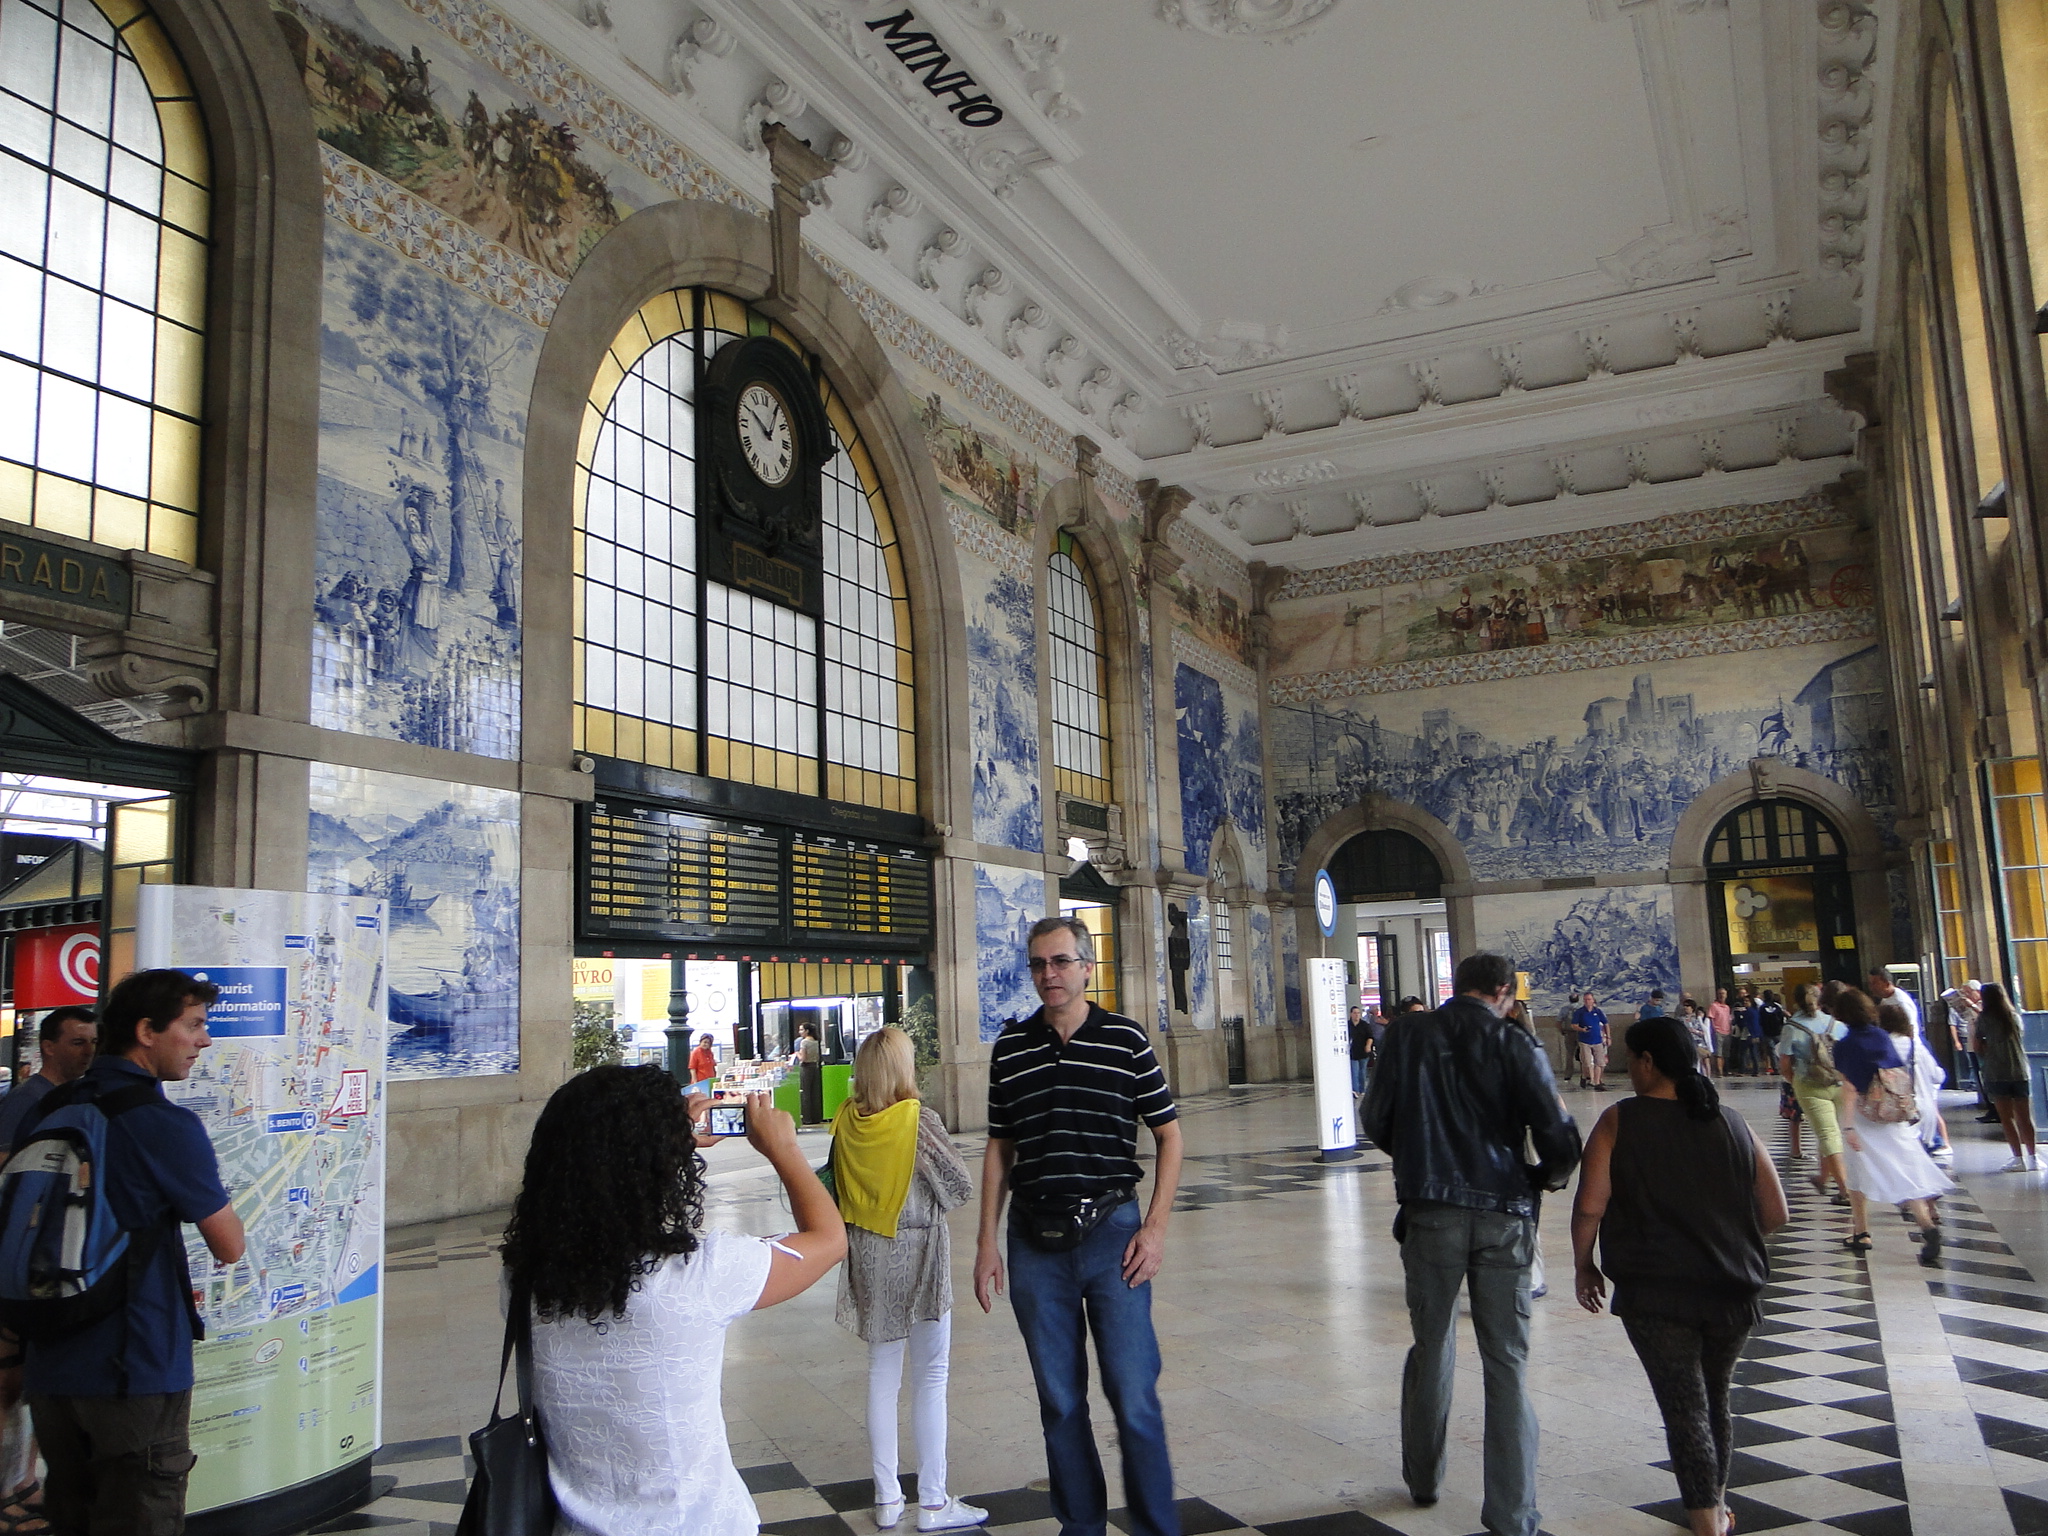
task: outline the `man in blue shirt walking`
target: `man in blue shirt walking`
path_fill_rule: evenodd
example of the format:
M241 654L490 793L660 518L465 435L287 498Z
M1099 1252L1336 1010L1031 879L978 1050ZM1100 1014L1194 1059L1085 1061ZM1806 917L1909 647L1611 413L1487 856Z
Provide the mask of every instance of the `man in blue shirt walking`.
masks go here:
M44 1512L56 1532L131 1532L138 1536L174 1536L183 1529L186 1480L196 1459L188 1442L195 1337L202 1337L180 1224L193 1223L217 1262L234 1263L245 1250L244 1229L220 1180L215 1151L197 1115L164 1099L160 1083L184 1080L210 1042L205 1017L218 989L172 969L130 974L112 989L100 1021L100 1057L78 1082L50 1094L18 1135L32 1135L36 1121L69 1100L145 1088L151 1097L109 1120L105 1171L107 1204L124 1230L155 1243L122 1308L77 1332L28 1343L24 1381L20 1355L0 1372L0 1397L26 1391L47 1474Z
M1581 1006L1570 1015L1578 1040L1583 1082L1592 1089L1604 1090L1604 1070L1606 1062L1608 1020L1598 1007L1593 993L1582 993Z

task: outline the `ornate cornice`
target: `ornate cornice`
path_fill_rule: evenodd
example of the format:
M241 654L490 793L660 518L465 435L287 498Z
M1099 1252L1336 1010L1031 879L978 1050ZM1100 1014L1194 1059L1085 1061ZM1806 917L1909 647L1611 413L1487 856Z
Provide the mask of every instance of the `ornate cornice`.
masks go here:
M1420 660L1271 679L1267 691L1271 703L1287 705L1325 704L1370 695L1758 650L1877 636L1877 616L1873 608L1860 608L1761 618L1722 624L1669 629L1496 652Z
M1426 579L1445 579L1486 573L1510 566L1634 554L1671 545L1751 535L1802 532L1843 523L1842 514L1829 495L1818 493L1775 503L1727 506L1706 511L1674 514L1630 524L1439 551L1393 554L1321 569L1289 573L1275 600L1335 595Z

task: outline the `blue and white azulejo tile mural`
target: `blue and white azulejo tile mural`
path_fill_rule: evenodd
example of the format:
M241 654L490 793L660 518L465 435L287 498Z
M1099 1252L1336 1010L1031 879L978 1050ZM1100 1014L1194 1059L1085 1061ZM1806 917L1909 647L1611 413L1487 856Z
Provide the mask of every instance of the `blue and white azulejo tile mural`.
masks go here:
M1034 852L1044 848L1038 721L1037 639L1034 586L1021 560L996 565L962 549L960 567L966 602L971 742L974 759L972 798L973 837L979 842Z
M309 891L377 896L390 904L388 964L389 1072L394 1080L515 1073L519 1066L520 796L515 792L315 762L310 770Z
M522 521L520 495L526 408L542 335L537 327L329 219L322 329L321 449L318 499L312 717L318 726L507 759L519 752Z
M1591 891L1538 892L1478 898L1475 913L1481 947L1502 954L1530 977L1530 1007L1539 1020L1556 1018L1574 993L1592 990L1611 1019L1626 1019L1654 990L1663 989L1675 1014L1679 988L1679 962L1673 927L1671 888L1660 884Z
M1045 877L1040 873L978 862L975 867L975 902L978 969L979 1038L985 1042L994 1040L1010 1020L1028 1017L1041 1006L1026 966L1029 928L1048 914Z
M1245 878L1263 883L1265 872L1265 796L1260 727L1256 704L1226 689L1216 679L1181 662L1175 667L1175 710L1180 769L1184 854L1188 870L1207 875L1213 837L1227 815L1243 838L1251 868L1241 872Z

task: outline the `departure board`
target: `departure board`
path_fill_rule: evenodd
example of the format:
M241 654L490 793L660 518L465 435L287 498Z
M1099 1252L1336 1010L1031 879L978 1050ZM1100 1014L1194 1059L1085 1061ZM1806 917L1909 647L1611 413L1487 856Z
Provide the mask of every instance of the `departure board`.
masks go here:
M898 949L922 949L932 933L933 876L929 856L917 848L677 810L620 799L598 799L585 811L582 869L582 935L585 939L654 942L720 939L773 944L858 943Z
M795 833L791 845L792 918L798 930L886 938L924 938L930 933L932 884L929 860L918 851L824 835Z
M768 937L783 925L782 838L774 829L637 805L599 803L589 811L585 889L586 928L594 933L662 939L734 935Z

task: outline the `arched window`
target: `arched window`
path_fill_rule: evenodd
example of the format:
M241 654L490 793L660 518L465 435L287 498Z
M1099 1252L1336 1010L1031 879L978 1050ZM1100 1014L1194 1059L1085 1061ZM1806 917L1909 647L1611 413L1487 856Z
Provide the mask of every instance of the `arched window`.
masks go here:
M203 123L183 66L154 16L135 0L0 0L0 517L118 548L139 548L188 562L196 560L210 160Z
M1709 840L1706 862L1710 867L1739 866L1834 859L1842 858L1841 840L1831 822L1819 812L1797 801L1778 799L1754 803L1731 813L1720 822Z
M1054 781L1058 791L1089 801L1106 802L1113 797L1111 747L1108 725L1107 674L1098 606L1085 556L1067 532L1061 532L1049 564L1049 585Z
M616 338L591 390L579 449L576 493L575 744L588 753L903 813L916 810L910 621L893 524L876 472L851 415L812 359L804 359L829 423L830 449L822 475L822 618L712 578L700 567L697 511L704 450L696 405L707 369L724 348L754 337L772 337L803 358L802 348L786 331L729 295L699 289L671 291L647 302Z

